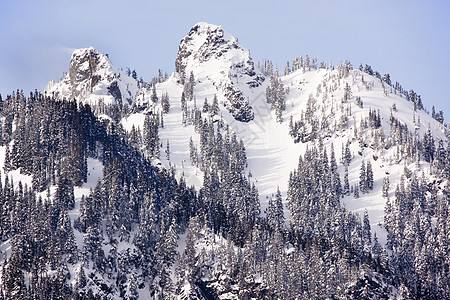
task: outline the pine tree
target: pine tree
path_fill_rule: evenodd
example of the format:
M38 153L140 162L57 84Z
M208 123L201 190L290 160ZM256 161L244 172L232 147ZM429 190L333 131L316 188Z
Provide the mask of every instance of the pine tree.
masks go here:
M194 95L193 88L194 90L195 81L194 76L192 70L190 73L189 80L184 83L184 87L183 92L185 97L187 101L191 101L194 99Z
M135 276L132 274L131 274L128 279L126 285L126 291L124 297L124 299L129 300L138 300L139 298L139 293L137 288Z
M269 202L266 214L267 221L272 230L280 230L283 228L284 224L284 216L282 200L282 196L280 191L278 187L274 200L273 197L269 197Z
M378 257L381 255L383 250L381 245L378 240L376 233L376 231L373 235L373 243L372 252L373 256Z
M5 297L7 299L26 299L27 288L26 287L23 273L19 266L18 258L11 257L7 266L6 271L2 272L2 285L4 289ZM5 263L6 266L6 260Z
M69 178L68 180L68 173L70 173L66 170L63 170L61 176L58 181L55 199L56 202L61 204L64 207L68 209L73 209L75 204L74 192L74 188L73 183Z
M367 209L364 210L363 221L362 234L364 246L367 248L365 249L371 249L372 244L371 237L371 228L368 213Z
M167 140L166 144L166 148L165 152L166 154L166 158L169 162L170 160L170 151L169 144L169 140Z
M289 61L287 61L285 68L284 74L285 76L290 74L291 70L290 71Z
M154 79L152 82L152 92L151 99L153 103L157 103L158 101L158 97L156 91L156 82Z
M349 147L350 143L348 140L345 147L345 153L344 157L346 161L348 166L350 165L352 157L351 156L350 148Z
M293 117L291 114L289 121L289 134L292 136L290 137L295 137L295 131L294 126Z
M388 84L390 86L391 86L391 82L390 75L388 74L384 74L382 80Z
M308 55L306 55L303 63L303 72L307 71L306 70L307 68L309 72L310 70L310 60Z
M194 166L198 166L198 156L197 149L191 137L190 140L189 146L190 152L190 156L191 164Z
M5 173L7 173L12 170L9 147L7 144L5 147L5 155L4 164L3 168Z
M68 262L73 263L77 261L78 257L77 248L75 242L75 238L68 214L67 210L65 208L61 208L60 214L57 225L55 234L55 238L57 245L57 250L59 255L67 255L68 259Z
M216 95L215 94L213 98L213 102L212 104L209 108L210 117L211 116L213 116L218 114L219 110L219 105L218 100ZM206 97L205 100L206 102Z
M95 225L91 225L86 229L86 233L83 238L83 252L84 260L91 259L100 263L103 258L102 242L103 238L102 234L99 227ZM99 266L99 264L96 265Z
M387 175L383 180L382 195L384 198L388 198L389 193L389 189L390 185L389 182L389 178Z
M373 188L374 182L372 166L370 160L367 162L366 171L366 185L369 190L372 190Z
M284 211L283 209L282 196L278 186L277 189L277 191L275 196L275 200L276 212L277 225L279 228L283 228L285 222Z
M359 189L363 194L367 192L367 187L368 189L367 182L367 176L366 169L364 161L362 161L360 170L359 183Z
M346 102L350 100L352 96L352 93L350 85L346 82L346 84L344 90L343 102Z
M330 170L332 178L332 182L334 194L338 199L343 193L340 177L338 170L337 163L335 157L334 149L334 145L332 143L331 147L330 162ZM339 202L337 201L336 205L339 205Z
M363 108L363 102L360 96L356 96L355 101L356 105L360 108Z
M359 185L357 184L355 184L354 189L354 197L355 199L359 198Z
M182 118L182 122L183 126L186 126L187 124L188 113L187 110L187 104L185 96L185 92L182 92L181 97L181 102Z
M348 174L348 167L346 163L343 165L345 166L344 175L344 182L343 191L343 195L350 195L350 188Z
M159 124L158 116L148 114L145 116L143 132L144 140L147 152L150 157L159 157L159 147L160 149L159 140L159 136L158 132Z
M80 268L78 272L77 279L76 277L75 289L78 291L82 289L86 286L87 282L87 278L85 274L84 267L84 263L81 263Z
M168 93L166 92L167 93L163 94L161 98L162 98L161 103L162 101L162 105L163 111L164 113L168 113L170 109L170 101Z
M430 127L428 127L428 131L424 134L422 142L422 153L425 161L430 162L432 162L434 158L435 154L435 145L433 135L432 135Z

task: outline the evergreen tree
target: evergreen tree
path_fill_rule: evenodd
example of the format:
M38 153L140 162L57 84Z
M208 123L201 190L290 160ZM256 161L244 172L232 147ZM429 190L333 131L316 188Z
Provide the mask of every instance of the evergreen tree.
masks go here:
M350 195L350 188L348 174L348 167L346 163L343 165L345 166L344 173L344 179L343 192L342 190L343 195Z
M435 154L435 144L433 136L431 132L430 127L428 127L428 131L424 134L422 142L422 152L424 160L428 162L432 162L434 158Z
M193 141L191 136L189 146L190 152L190 156L191 164L194 166L198 166L198 156L197 149Z
M372 248L371 233L371 228L368 213L367 209L364 210L363 221L363 225L362 232L363 242L365 246L367 249L371 249Z
M78 272L78 274L76 278L75 288L76 290L80 290L84 288L86 286L87 282L87 280L84 269L84 263L82 263Z
M170 108L170 101L168 93L166 91L166 93L162 95L161 99L163 111L164 113L168 113Z
M73 183L70 179L66 178L68 177L68 171L63 171L63 173L58 181L56 193L55 198L55 202L59 204L68 209L73 209L75 204L74 193L74 188Z
M384 198L388 198L389 192L389 186L390 188L389 182L389 178L388 176L383 179L382 195Z
M340 176L338 170L336 159L335 160L334 147L332 143L331 147L330 162L330 170L332 178L332 183L334 195L338 198L343 194L343 190L341 184ZM339 205L339 201L337 200L335 204L335 205Z
M56 248L57 248L58 255L62 256L63 255L67 255L68 259L68 262L72 263L76 262L78 257L77 248L75 242L75 237L72 229L67 210L64 207L60 212L60 214L57 225L56 229L55 238L57 244Z
M367 192L368 187L367 180L367 176L366 167L364 161L362 161L360 170L359 183L359 189L363 194Z
M166 154L166 158L169 162L170 160L170 151L169 144L169 140L167 140L166 144L166 148L165 152Z
M366 185L369 190L372 190L373 188L374 182L372 166L370 160L367 162L366 169Z
M346 82L346 84L344 90L343 102L346 102L350 100L352 96L352 93L350 85Z
M6 299L26 299L27 290L26 287L23 273L19 267L18 264L17 258L12 257L10 260L7 268L3 270L2 275L2 284L4 291L4 295ZM6 266L6 260L5 263Z
M131 274L128 279L126 285L126 291L124 297L124 299L129 300L135 300L139 299L139 294L136 283L136 280L133 274Z
M380 254L381 256L383 250L381 245L378 240L376 233L376 231L373 235L373 241L372 254L376 257L380 257Z
M188 113L187 110L187 104L184 90L181 95L181 102L182 118L182 122L183 126L186 126L187 124Z
M391 85L391 81L390 76L389 74L384 74L382 80L388 84L389 86Z
M206 113L210 111L210 108L208 102L208 100L205 96L204 104L203 105L202 112Z
M209 112L211 116L217 115L219 111L219 105L218 100L216 95L215 94L213 98L213 102L212 104L209 108ZM206 103L206 99L205 97L205 101ZM205 107L204 108L205 110Z
M154 79L152 82L152 90L151 99L153 103L157 103L158 101L158 97L156 91L156 82Z
M359 198L359 185L357 184L355 184L354 189L354 197L355 199Z
M271 196L271 198L269 198L269 203L266 214L267 214L267 221L273 230L279 230L283 228L284 224L284 216L282 200L282 196L280 191L278 187L274 200Z
M349 147L350 143L348 140L345 147L344 159L346 160L348 166L350 165L352 157L351 156L350 148Z
M159 157L159 147L160 149L159 140L159 136L158 132L159 124L158 116L150 115L152 114L147 114L145 117L144 123L143 134L145 144L147 152L150 157Z

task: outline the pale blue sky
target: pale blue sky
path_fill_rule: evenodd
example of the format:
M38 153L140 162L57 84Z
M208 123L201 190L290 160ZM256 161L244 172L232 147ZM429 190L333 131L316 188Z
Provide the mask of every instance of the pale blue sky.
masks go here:
M450 68L450 2L445 0L427 1L371 1L355 0L327 1L323 0L297 1L177 1L61 0L0 0L0 94L5 95L18 88L28 92L35 88L42 90L50 79L58 79L67 70L72 49L92 46L105 53L109 53L112 62L119 67L134 69L147 81L161 68L172 73L180 39L187 33L192 25L200 21L221 25L249 49L255 60L272 59L282 70L286 62L296 56L307 54L321 61L339 63L348 58L356 68L361 63L367 63L382 74L389 73L394 81L399 81L406 89L413 89L421 95L426 107L430 110L433 104L439 110L443 109L446 120L450 120L450 97L447 91L450 79L447 73Z

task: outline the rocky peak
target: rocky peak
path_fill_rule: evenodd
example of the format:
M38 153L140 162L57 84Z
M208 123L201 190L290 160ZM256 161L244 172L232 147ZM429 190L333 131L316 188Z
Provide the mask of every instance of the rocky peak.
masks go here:
M202 80L202 76L211 81L218 90L224 94L228 101L224 104L227 108L237 120L247 122L253 119L253 114L251 106L247 103L246 94L250 90L261 86L265 79L262 73L256 68L248 50L239 43L237 38L223 30L221 26L214 25L201 22L194 25L185 37L181 40L178 53L175 64L175 72L181 82L192 72L195 78Z
M93 105L103 104L132 105L135 96L138 90L138 83L124 72L115 67L111 62L106 54L102 54L92 47L75 50L72 55L69 66L69 72L58 83L50 82L46 89L48 92L53 93L55 97L61 98L72 99Z
M108 67L107 65L109 61L105 55L102 55L95 49L91 47L90 48L80 49L74 51L70 60L69 75L70 83L74 88L74 92L73 97L77 98L84 90L91 92L93 91L93 88L98 82L101 78L101 76L96 74L97 69L102 68ZM79 85L84 85L85 89L78 89Z
M225 31L219 26L209 24L201 22L194 25L186 36L181 40L178 54L175 65L177 73L182 74L184 73L190 59L198 60L200 63L205 62L213 58L219 58L226 52L231 49L235 49L239 48L236 39L230 35L225 36Z

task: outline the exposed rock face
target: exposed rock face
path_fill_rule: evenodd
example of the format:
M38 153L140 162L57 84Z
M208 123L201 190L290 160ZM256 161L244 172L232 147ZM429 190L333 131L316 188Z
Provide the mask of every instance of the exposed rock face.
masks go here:
M228 101L224 104L236 120L247 122L253 119L253 113L252 109L244 95L243 90L253 89L261 86L265 79L261 72L255 68L254 63L250 55L248 50L241 46L236 38L230 35L219 26L203 23L199 23L194 25L187 35L181 40L177 57L175 63L175 70L180 79L180 82L192 72L196 79L204 75L204 70L208 70L206 77L215 85L217 89L223 93Z
M122 104L122 95L119 87L117 81L113 81L109 87L108 88L109 93L113 96L117 104Z
M79 49L74 51L70 60L69 71L58 83L50 82L46 90L58 98L74 99L79 102L86 103L93 105L133 105L135 96L139 89L136 80L126 75L126 73L113 66L107 55L99 53L95 48L89 48Z
M72 98L78 98L84 91L93 92L93 88L101 79L101 75L93 75L96 73L98 65L100 62L100 56L96 49L91 48L86 49L81 49L73 53L70 63L69 72L70 83L73 89Z

